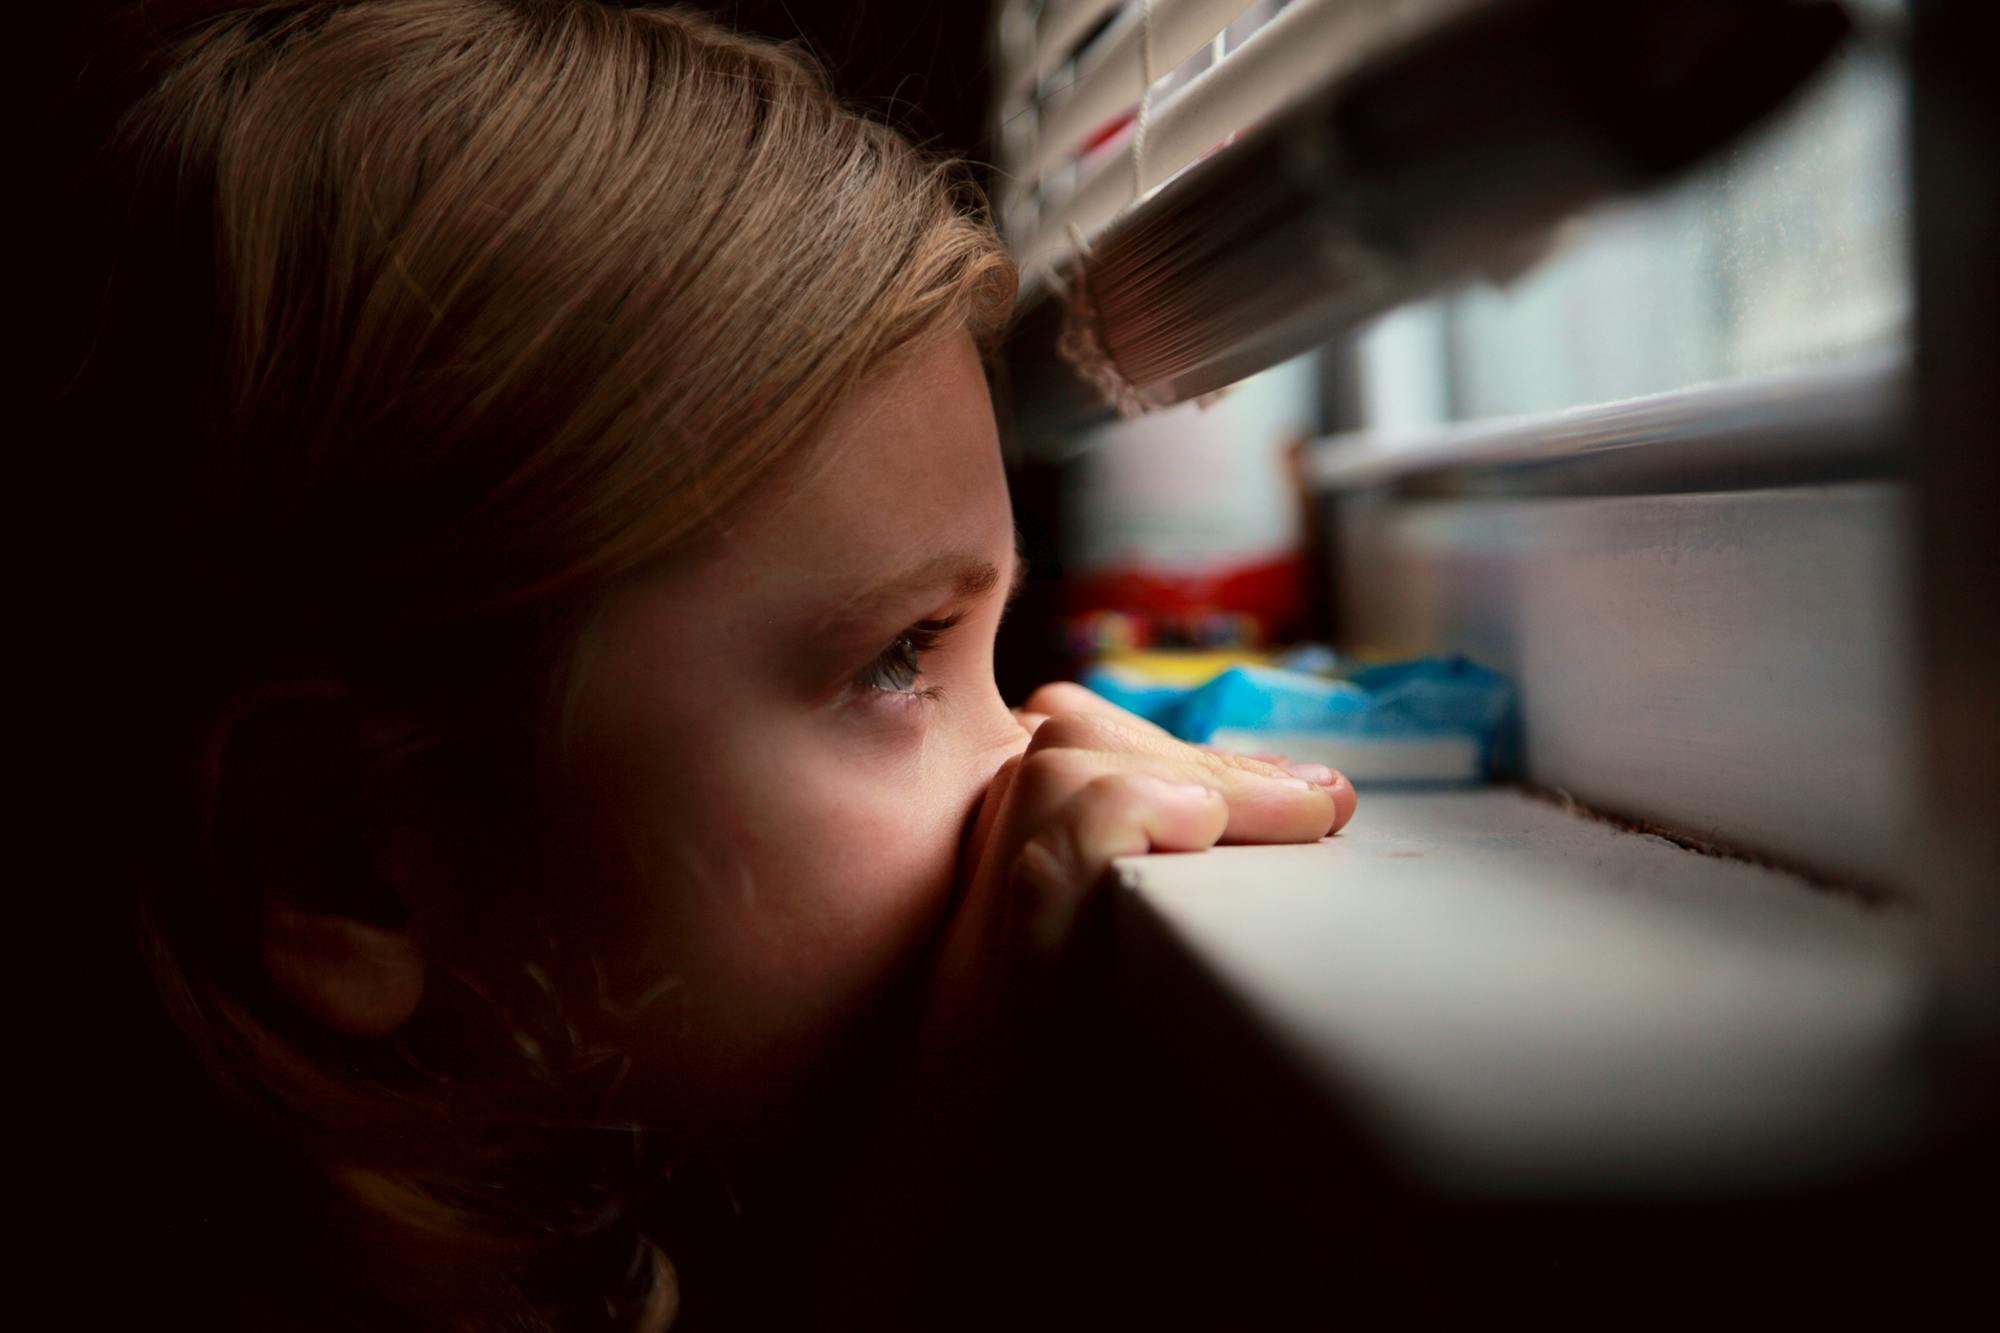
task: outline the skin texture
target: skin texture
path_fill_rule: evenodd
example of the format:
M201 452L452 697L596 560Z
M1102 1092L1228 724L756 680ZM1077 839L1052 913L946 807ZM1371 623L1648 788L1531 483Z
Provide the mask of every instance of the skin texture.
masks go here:
M983 370L969 337L956 333L913 348L844 406L791 483L766 495L703 552L619 589L587 636L563 753L563 827L594 882L590 923L616 1005L644 1035L630 1093L690 1123L730 1123L759 1113L836 1050L842 1037L922 965L932 968L926 1007L934 1031L970 1023L989 995L1061 952L1079 907L1113 856L1152 850L1198 850L1216 842L1316 840L1353 813L1353 789L1323 769L1300 777L1265 763L1189 748L1075 686L1045 687L1017 714L1000 697L992 675L992 645L1016 571L1011 512ZM910 675L872 665L912 625L948 623Z

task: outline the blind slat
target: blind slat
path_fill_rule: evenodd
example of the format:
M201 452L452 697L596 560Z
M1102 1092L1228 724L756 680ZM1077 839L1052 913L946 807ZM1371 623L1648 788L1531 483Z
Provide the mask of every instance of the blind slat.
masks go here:
M1038 22L1030 62L1010 72L1002 84L1003 103L1012 103L1028 95L1037 85L1055 73L1089 29L1118 4L1120 0L1051 0Z

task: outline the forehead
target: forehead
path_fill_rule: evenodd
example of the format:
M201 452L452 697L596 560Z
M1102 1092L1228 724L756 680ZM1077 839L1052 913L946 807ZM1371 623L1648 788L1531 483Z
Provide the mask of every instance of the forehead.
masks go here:
M794 479L757 503L730 530L714 556L744 580L766 579L804 594L850 582L856 573L878 581L922 564L948 549L986 549L997 534L1003 545L1012 539L1004 477L982 365L969 336L956 332L913 348L849 398L809 447L811 455Z
M653 590L672 605L678 623L721 631L767 626L778 616L836 617L865 609L870 594L902 576L941 566L968 552L1001 563L1012 548L1012 521L991 406L981 362L969 336L957 331L912 348L857 391L832 415L791 476L751 502L697 558L676 566Z

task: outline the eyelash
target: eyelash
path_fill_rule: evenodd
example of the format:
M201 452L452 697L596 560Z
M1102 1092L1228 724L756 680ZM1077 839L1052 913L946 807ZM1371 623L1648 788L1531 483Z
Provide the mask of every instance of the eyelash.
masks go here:
M936 647L946 633L959 623L960 617L956 615L944 619L920 621L905 630L856 675L853 682L856 686L891 696L936 700L942 696L941 688L934 686L918 689L917 682L923 678L922 665L924 657Z

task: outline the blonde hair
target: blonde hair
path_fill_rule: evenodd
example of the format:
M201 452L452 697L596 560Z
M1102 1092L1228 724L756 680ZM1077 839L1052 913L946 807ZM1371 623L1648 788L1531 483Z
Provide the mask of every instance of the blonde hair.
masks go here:
M396 719L363 739L386 766L491 746L498 716L545 688L583 606L611 581L697 542L760 486L805 465L819 424L900 350L952 327L989 341L1008 315L1015 277L966 175L840 104L812 64L791 50L736 36L692 14L557 0L333 0L203 7L178 27L143 5L144 75L104 158L116 260L93 353L69 398L157 513L126 536L158 562L142 598L173 652L132 702L134 793L178 869L149 868L141 906L146 949L168 1012L208 1068L305 1153L373 1265L370 1317L528 1328L568 1326L577 1304L522 1285L563 1229L450 1184L452 1173L494 1168L483 1149L447 1167L410 1148L439 1114L427 1091L340 1070L259 1016L238 975L246 909L203 866L185 774L195 737L223 699L261 682L313 671L340 675ZM657 1286L624 1316L641 1324L668 1318Z

